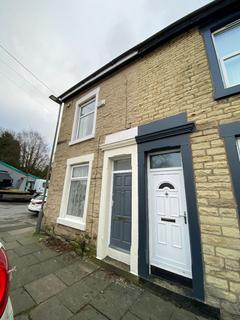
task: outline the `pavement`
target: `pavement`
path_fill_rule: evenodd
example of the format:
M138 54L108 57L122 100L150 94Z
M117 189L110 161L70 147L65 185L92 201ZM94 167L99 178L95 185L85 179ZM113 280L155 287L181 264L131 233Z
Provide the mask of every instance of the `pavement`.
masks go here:
M72 251L56 251L46 246L42 236L33 236L37 217L27 212L26 204L0 202L0 241L4 242L7 251L11 266L16 266L17 270L13 276L10 293L16 320L145 320L202 320L207 319L179 307L165 298L157 295L144 287L136 285L113 273L104 269L88 258L82 258Z

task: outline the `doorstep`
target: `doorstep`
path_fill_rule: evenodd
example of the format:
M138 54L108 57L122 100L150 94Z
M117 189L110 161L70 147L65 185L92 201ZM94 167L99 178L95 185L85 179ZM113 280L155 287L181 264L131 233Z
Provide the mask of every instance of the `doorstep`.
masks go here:
M147 288L152 291L159 296L174 303L177 306L187 310L199 316L203 317L207 317L207 319L218 320L220 319L220 310L204 303L196 300L192 298L191 294L192 290L188 287L165 279L158 276L151 275L149 278L142 278L130 273L130 269L129 266L123 263L109 257L104 258L106 259L101 260L94 258L95 263L96 262L105 268L125 278L130 281L143 287Z
M98 258L93 258L96 263L105 268L105 269L113 272L119 276L123 277L128 280L136 284L137 283L138 285L139 281L138 277L133 274L130 273L130 266L122 262L116 260L108 256L102 260L96 259Z

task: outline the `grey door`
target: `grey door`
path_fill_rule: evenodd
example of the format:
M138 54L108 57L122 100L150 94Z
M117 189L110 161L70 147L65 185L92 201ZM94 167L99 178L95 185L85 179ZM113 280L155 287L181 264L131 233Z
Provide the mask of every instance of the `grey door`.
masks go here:
M113 180L113 191L112 198L113 202L112 211L111 227L110 246L118 248L123 250L130 251L131 241L131 198L132 180L132 176L130 172L126 173L114 173Z

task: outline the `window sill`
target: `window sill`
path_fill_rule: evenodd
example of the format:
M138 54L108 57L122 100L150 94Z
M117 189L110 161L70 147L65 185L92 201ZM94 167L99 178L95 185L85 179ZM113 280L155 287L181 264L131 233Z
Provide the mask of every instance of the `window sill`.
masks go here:
M231 87L225 88L222 87L224 86L218 86L218 88L217 89L215 84L214 100L218 100L222 98L226 98L230 96L235 95L240 93L240 84Z
M87 140L93 139L95 136L93 133L92 135L90 135L80 139L70 141L69 144L69 145L73 145L83 142Z
M83 222L78 220L79 219L71 219L64 217L66 218L61 218L60 216L57 220L57 223L62 225L70 227L76 229L84 231L86 230L86 223Z

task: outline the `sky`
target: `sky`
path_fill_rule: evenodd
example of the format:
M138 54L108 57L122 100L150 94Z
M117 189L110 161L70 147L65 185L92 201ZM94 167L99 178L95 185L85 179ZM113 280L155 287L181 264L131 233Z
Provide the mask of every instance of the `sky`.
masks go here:
M0 128L12 129L17 132L27 128L39 131L50 146L52 142L56 123L58 105L53 102L47 97L51 94L59 95L84 78L120 54L187 14L212 1L206 0L117 0L40 0L0 0ZM1 47L6 49L47 86L45 86L30 74L5 51Z

